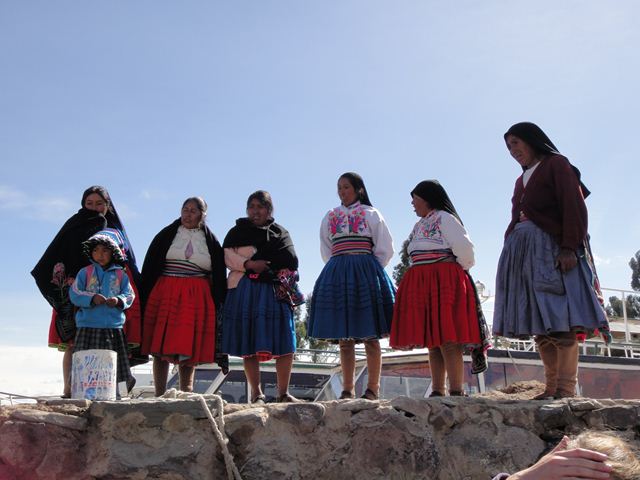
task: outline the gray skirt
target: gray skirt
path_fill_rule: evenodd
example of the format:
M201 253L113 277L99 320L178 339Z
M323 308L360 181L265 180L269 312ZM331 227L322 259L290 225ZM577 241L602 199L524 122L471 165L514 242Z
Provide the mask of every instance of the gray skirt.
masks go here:
M560 247L549 235L529 220L517 224L505 242L498 266L493 327L494 334L514 338L527 338L533 335L545 335L555 332L565 332L574 331L591 333L596 329L608 330L608 324L605 312L594 288L595 272L589 262L588 252L582 247L577 251L578 263L576 267L564 274L555 266L556 257L560 252Z

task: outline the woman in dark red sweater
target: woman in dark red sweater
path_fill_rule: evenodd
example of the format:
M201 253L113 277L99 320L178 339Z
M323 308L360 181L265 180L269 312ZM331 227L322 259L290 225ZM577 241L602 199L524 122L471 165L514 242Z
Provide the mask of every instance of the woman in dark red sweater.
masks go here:
M608 324L589 246L587 232L588 216L584 199L590 193L580 181L580 172L564 157L541 129L533 123L523 122L514 125L503 135L510 154L521 165L524 172L516 181L512 205L512 218L505 235L505 242L498 266L493 330L496 335L517 338L528 338L533 334L545 369L546 389L538 398L561 398L574 396L577 378L578 356L578 337L599 330L608 336Z

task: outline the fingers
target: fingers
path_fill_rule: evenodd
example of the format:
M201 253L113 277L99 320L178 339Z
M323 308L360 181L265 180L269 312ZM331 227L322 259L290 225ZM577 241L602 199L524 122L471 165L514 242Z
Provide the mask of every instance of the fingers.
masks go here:
M608 459L607 455L596 451L580 448L574 448L576 449L567 450L559 453L566 458L585 459L583 460L590 463L595 463L599 465L606 465L602 462L604 462ZM607 470L605 471L610 471L611 467L607 466Z
M583 479L606 479L610 478L609 472L612 472L612 467L604 462L608 456L596 452L583 449L576 449L563 452L559 452L551 462L556 466L550 465L557 477L564 479L572 478Z

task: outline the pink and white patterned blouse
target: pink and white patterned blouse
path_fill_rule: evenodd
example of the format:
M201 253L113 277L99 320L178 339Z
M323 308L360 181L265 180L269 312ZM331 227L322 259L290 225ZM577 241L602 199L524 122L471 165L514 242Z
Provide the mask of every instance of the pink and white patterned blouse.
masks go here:
M357 202L347 207L341 205L329 211L322 220L320 231L321 254L325 263L332 257L332 245L333 241L342 237L367 237L373 242L373 254L383 267L387 265L393 256L394 250L392 237L381 213L373 207Z

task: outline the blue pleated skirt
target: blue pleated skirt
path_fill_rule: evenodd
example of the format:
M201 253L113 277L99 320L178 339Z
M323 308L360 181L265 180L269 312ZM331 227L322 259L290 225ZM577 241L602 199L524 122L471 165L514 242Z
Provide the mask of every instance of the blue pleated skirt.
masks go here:
M554 332L565 332L574 331L592 333L595 329L608 330L608 324L605 312L594 288L595 272L590 266L583 247L578 250L578 265L567 273L562 273L555 265L556 258L560 251L560 246L549 235L530 221L517 223L512 233L507 237L499 262L497 275L493 330L496 335L515 338L526 338L532 335L547 335Z
M370 254L333 256L325 266L315 284L311 301L308 330L308 335L313 338L330 340L353 339L359 341L387 337L390 331L395 295L395 289L391 280L374 256Z
M237 287L228 291L224 307L222 346L222 352L232 355L244 357L257 355L260 361L265 361L272 358L292 353L296 351L296 342L294 322L292 309L287 303L277 301L272 284L253 281L245 276L240 281Z

